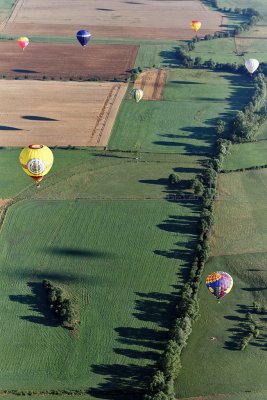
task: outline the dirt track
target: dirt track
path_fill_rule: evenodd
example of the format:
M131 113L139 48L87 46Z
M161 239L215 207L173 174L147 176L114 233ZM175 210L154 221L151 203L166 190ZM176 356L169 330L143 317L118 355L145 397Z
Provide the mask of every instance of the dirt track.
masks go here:
M109 80L115 77L121 79L127 78L130 74L127 70L133 69L138 48L138 46L132 45L113 45L91 44L84 49L78 44L65 44L31 43L23 52L15 41L0 41L0 68L1 74L11 78L18 76L24 78L26 74L30 79L43 78L43 76L67 79L73 77L87 79L93 77L98 77Z
M119 106L127 88L127 84L107 82L53 82L0 80L1 99L0 104L0 146L24 146L30 143L43 143L49 146L58 145L66 146L69 144L79 146L106 146Z
M160 100L162 99L162 95L166 79L166 71L161 70L157 69L159 70L152 70L141 73L135 82L134 87L134 88L138 88L143 90L143 99L146 100Z
M162 39L189 39L195 35L190 26L191 19L198 19L203 23L198 35L202 36L221 29L223 16L220 12L211 11L199 1L153 1L149 0L135 1L129 1L113 0L111 9L110 0L101 0L101 8L99 8L99 0L75 0L75 8L72 0L62 0L58 2L51 0L19 0L19 1L4 30L3 34L18 35L68 36L74 36L80 28L88 29L95 37L145 38Z

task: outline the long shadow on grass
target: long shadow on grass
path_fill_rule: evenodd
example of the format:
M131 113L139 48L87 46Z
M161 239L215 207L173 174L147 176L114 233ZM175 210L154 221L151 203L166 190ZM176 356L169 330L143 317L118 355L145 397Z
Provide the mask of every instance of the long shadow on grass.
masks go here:
M28 306L29 310L40 315L34 315L20 316L20 319L34 323L41 324L46 326L55 327L60 325L59 321L55 317L49 309L47 299L47 295L44 288L42 284L37 282L28 282L27 285L31 290L32 294L22 295L10 295L9 298L11 301L20 303Z

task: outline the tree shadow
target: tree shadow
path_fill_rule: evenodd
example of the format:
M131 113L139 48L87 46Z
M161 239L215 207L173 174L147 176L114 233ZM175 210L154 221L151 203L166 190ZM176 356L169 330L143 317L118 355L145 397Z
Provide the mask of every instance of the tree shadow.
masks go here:
M27 305L29 310L39 314L40 315L20 316L20 319L34 323L40 324L45 326L54 327L61 326L58 320L49 309L49 307L47 299L47 295L45 289L41 283L35 282L27 282L27 286L31 289L32 294L24 295L10 295L9 298L11 301L16 302Z
M146 366L140 366L133 364L124 365L116 364L109 365L92 365L92 371L97 374L105 378L105 382L101 383L98 388L91 388L89 391L90 395L96 398L115 400L135 400L142 399L145 386L142 382L147 382L149 378L153 373L153 368Z
M116 11L114 9L100 8L96 8L97 11Z
M262 319L260 314L254 313L253 307L241 304L237 304L238 308L235 311L242 315L240 316L236 315L224 316L224 318L228 320L237 322L233 328L229 328L228 330L231 334L228 341L225 341L223 348L233 351L240 351L238 344L239 344L240 340L248 334L249 330L249 320L244 316L248 313L252 313L254 321L255 319L260 330L260 335L256 338L255 336L249 344L250 345L261 348L262 350L267 351L266 339L267 337L265 328L262 323L266 322L263 317ZM259 320L260 324L258 325Z

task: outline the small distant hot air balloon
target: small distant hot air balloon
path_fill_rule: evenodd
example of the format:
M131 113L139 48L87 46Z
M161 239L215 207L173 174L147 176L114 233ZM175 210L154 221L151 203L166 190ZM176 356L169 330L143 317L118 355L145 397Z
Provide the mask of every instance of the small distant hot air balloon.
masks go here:
M81 30L77 32L76 36L78 40L83 47L84 48L88 42L90 40L91 36L90 32L86 30Z
M251 75L256 71L259 65L259 61L256 59L249 59L245 61L245 66Z
M137 103L142 99L143 95L143 90L139 89L135 88L137 89L132 89L130 93L131 97L132 96L136 103Z
M210 292L217 298L217 302L220 303L220 299L224 296L229 293L232 288L233 284L233 280L231 276L227 273L219 271L220 272L214 272L209 275L208 276L206 280L206 284Z
M47 174L51 168L53 164L53 154L51 150L47 146L38 144L33 144L26 147L21 151L19 159L22 167L25 172L33 179L37 182L37 187L40 187L39 183L43 178Z
M192 24L190 24L192 29L196 32L200 29L201 25L201 22L196 20L195 20L190 23Z
M18 39L18 43L23 50L27 47L29 43L29 39L26 37L21 37Z

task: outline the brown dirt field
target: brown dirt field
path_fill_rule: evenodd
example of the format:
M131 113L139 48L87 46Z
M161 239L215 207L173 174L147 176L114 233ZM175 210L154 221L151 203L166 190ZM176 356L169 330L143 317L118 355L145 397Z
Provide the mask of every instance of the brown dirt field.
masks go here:
M23 51L15 41L0 41L0 68L1 74L11 78L28 75L30 79L42 78L43 76L67 79L73 77L87 79L91 77L99 77L103 79L109 80L114 78L125 79L131 74L127 71L134 67L135 61L139 46L133 45L112 45L92 44L84 49L80 46L75 44L41 43L30 43L28 47Z
M187 40L191 39L195 36L195 32L190 27L184 28L153 28L141 27L137 28L132 26L96 26L92 25L88 26L86 25L82 28L89 30L92 35L91 44L95 37L102 38L122 38L127 39L131 38L161 40ZM9 23L2 32L3 34L21 37L21 34L28 36L50 36L71 37L75 37L76 32L80 29L81 25L74 25L60 24L56 25L48 24L37 24L15 23ZM198 37L203 37L207 34L212 34L217 30L224 30L219 27L215 29L203 28L198 32Z
M65 146L69 144L77 146L106 146L121 101L127 89L127 84L123 83L105 82L59 82L47 81L43 82L37 81L11 81L0 80L1 97L0 104L0 146L24 146L30 143L41 143L51 146L58 145Z
M166 80L166 71L161 70L157 69L158 70L152 70L141 73L136 80L134 86L134 88L138 88L143 90L143 99L146 100L161 100L164 87Z
M225 25L223 14L210 10L199 1L153 1L149 0L133 1L109 0L101 0L101 8L99 8L99 0L75 0L75 8L72 0L62 0L58 2L51 0L19 0L19 1L2 33L13 35L74 36L78 29L88 29L96 37L121 37L165 39L188 39L195 35L190 26L191 20L198 19L203 23L199 32L200 36L222 29L221 24Z

